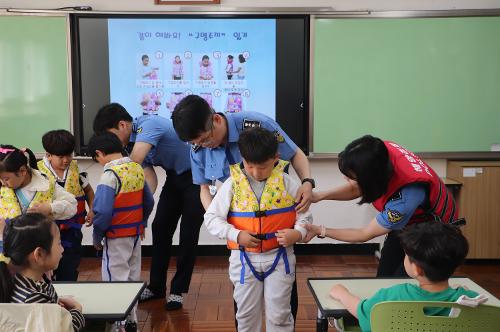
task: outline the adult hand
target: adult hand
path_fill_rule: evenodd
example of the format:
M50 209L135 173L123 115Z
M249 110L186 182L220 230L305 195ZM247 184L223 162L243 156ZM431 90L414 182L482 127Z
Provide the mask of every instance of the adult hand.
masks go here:
M312 238L316 236L321 234L321 227L320 225L308 224L304 224L304 229L305 227L308 232L307 234L309 237L310 233L312 235L311 239Z
M296 211L299 213L303 213L307 211L312 202L312 184L309 182L304 182L299 188L297 192L297 194L295 200L298 204L296 207Z

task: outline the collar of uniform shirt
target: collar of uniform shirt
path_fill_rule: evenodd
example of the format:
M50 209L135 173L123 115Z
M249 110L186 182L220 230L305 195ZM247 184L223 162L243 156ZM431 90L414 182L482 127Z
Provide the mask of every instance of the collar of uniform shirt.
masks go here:
M229 114L224 115L224 116L227 122L227 127L228 131L227 136L228 134L228 141L229 143L233 143L238 142L239 136L239 135L236 124L234 120L230 114Z

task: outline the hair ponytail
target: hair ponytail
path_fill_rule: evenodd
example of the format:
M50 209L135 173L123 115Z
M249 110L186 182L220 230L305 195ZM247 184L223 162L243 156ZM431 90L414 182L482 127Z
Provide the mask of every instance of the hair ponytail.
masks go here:
M35 154L33 153L31 149L27 148L25 148L25 153L29 156L27 157L28 165L33 169L37 169L38 171L37 160Z

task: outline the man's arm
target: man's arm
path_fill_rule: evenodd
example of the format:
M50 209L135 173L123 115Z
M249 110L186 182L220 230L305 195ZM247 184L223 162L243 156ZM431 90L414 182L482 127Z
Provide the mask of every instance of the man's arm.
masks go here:
M133 148L130 156L131 160L137 163L142 165L146 157L154 145L144 142L136 142ZM157 176L152 166L144 167L144 171L145 179L152 193L156 192L157 185L158 179L157 181Z

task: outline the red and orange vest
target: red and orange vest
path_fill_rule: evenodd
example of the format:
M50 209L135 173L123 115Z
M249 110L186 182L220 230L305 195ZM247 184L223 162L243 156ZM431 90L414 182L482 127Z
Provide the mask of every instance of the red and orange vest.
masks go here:
M451 194L450 194L442 181L433 169L411 152L393 142L386 141L385 144L389 153L389 159L393 166L393 175L388 185L386 193L373 202L373 206L379 211L383 210L386 203L391 199L394 194L404 186L413 183L422 183L427 185L428 201L424 207L419 207L411 218L409 224L422 221L437 220L447 223L451 222L457 219L458 213L458 209Z
M136 236L143 234L144 230L143 215L143 193L145 181L143 168L137 163L132 161L112 166L104 171L110 171L114 173L119 181L119 191L116 195L113 207L113 215L111 225L106 233L106 238L114 238Z
M284 183L284 170L288 162L280 160L274 168L270 176L267 180L259 204L259 201L255 195L246 176L243 172L240 164L231 165L230 169L232 184L233 195L228 216L228 222L233 225L236 229L249 231L262 236L260 246L256 248L245 248L245 251L254 252L265 252L279 247L277 240L273 235L279 230L289 228L293 229L296 221L295 203L294 198L286 191ZM229 249L233 250L240 249L238 243L229 241L227 243Z

